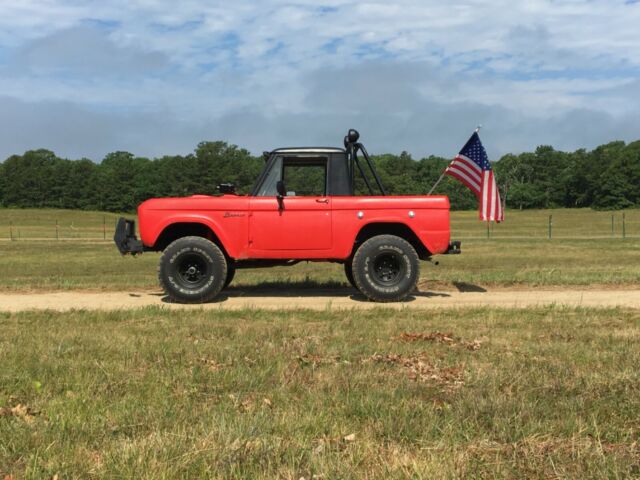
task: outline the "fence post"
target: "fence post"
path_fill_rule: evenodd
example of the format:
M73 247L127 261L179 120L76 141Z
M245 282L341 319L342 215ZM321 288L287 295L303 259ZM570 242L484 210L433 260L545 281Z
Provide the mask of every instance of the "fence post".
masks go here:
M103 215L103 240L106 240L106 217L107 216Z
M626 236L625 213L626 212L622 212L622 237L624 240Z
M614 214L612 214L611 217L611 233L612 239L614 236Z
M12 241L14 240L13 233L13 223L14 222L10 221L10 240Z
M56 218L55 223L56 235L56 239L58 242L59 238L59 230L58 221Z
M552 216L550 213L548 220L548 239L552 239Z

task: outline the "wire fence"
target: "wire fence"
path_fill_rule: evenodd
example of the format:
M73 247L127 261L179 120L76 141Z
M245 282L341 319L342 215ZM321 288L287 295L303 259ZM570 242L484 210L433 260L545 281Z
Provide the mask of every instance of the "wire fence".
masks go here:
M640 238L640 210L636 209L624 211L595 211L588 209L558 209L552 210L506 211L505 222L500 224L479 222L476 212L452 212L452 236L463 238L512 239L601 239L610 238L615 239Z
M118 216L111 214L90 214L82 212L78 212L74 215L64 212L59 215L49 214L27 213L22 217L14 209L11 215L5 215L0 210L0 239L11 241L36 240L47 241L71 241L75 240L98 241L111 241L114 235ZM2 218L8 216L12 218Z
M501 224L479 222L477 212L452 212L451 219L452 237L458 239L597 239L611 238L615 239L640 238L640 209L611 212L599 212L587 209L559 209L557 210L539 210L507 211L505 222ZM0 240L9 241L111 241L115 232L116 222L120 215L108 213L55 210L26 210L0 209Z

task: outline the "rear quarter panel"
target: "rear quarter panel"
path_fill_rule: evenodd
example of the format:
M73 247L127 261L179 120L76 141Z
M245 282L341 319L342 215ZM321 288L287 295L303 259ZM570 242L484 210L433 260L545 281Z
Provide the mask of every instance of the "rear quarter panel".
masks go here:
M364 226L374 223L400 223L409 227L432 254L444 253L447 249L450 239L450 206L448 197L444 196L369 196L367 197L332 197L332 204L334 243L334 247L337 258L346 258L351 252L354 241L358 233ZM358 212L362 212L362 218L358 217ZM414 217L410 216L409 212L414 212Z

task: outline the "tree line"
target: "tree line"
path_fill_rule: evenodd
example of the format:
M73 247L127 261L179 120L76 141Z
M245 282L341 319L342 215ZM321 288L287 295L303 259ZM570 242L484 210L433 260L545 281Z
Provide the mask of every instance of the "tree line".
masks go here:
M88 159L72 160L59 158L51 151L43 149L28 151L21 155L13 155L0 164L0 205L5 207L82 209L121 212L132 212L142 201L154 197L217 194L216 185L225 182L234 183L240 193L248 193L264 164L263 158L253 156L245 149L221 141L200 143L192 154L169 156L151 159L120 151L108 154L99 164ZM617 140L589 151L582 149L572 152L557 151L550 146L540 146L533 152L505 155L493 165L500 190L508 208L526 208L589 207L597 209L619 209L640 206L640 141L627 144ZM406 151L398 155L386 154L372 157L385 187L392 194L426 194L452 159L433 156L415 160ZM449 195L453 210L477 209L477 200L466 188L447 176L434 193Z

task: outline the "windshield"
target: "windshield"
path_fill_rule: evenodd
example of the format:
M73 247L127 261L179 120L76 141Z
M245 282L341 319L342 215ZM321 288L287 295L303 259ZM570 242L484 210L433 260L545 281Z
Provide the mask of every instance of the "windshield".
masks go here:
M281 178L282 163L283 159L280 155L275 160L269 172L262 185L257 193L257 196L276 196L277 194L276 184Z

